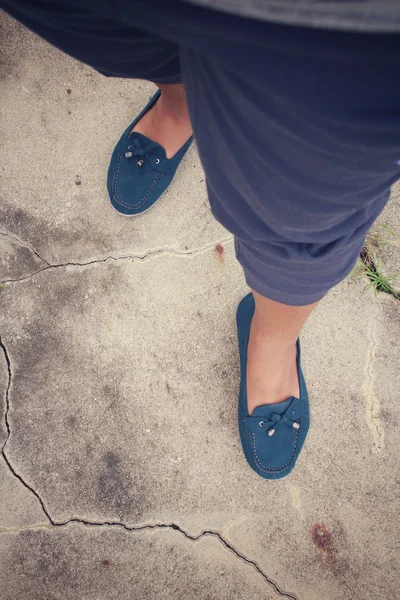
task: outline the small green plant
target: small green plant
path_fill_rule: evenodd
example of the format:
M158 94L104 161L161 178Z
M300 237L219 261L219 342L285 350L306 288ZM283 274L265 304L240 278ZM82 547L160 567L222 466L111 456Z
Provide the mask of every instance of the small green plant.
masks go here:
M374 292L375 296L380 292L382 292L393 295L398 299L400 299L400 294L393 289L392 283L397 279L396 275L384 275L377 269L375 264L375 270L368 266L364 266L364 272L367 277L371 281L365 286L365 291L372 287Z
M400 291L394 288L394 284L398 279L399 275L395 273L391 274L386 274L380 258L380 251L383 247L392 246L400 246L400 240L392 230L386 224L380 224L372 229L368 234L362 250L360 254L360 258L353 272L357 276L367 277L369 281L364 290L372 288L376 296L380 292L389 294L400 300Z

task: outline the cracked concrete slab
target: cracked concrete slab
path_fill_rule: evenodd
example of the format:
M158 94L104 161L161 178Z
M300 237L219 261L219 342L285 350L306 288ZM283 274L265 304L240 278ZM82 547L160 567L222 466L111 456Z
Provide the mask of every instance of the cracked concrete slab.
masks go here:
M14 475L7 464L3 455L1 453L0 458L0 536L2 531L27 526L34 524L45 524L47 520L37 500L32 494ZM9 384L9 374L7 362L2 348L0 345L0 446L3 448L8 436L6 424L7 402L7 395Z
M48 264L37 255L33 249L16 238L12 235L0 232L0 281L3 282L9 280L17 280L28 276L40 270Z
M229 243L222 257L210 249L193 256L158 256L146 261L123 261L49 270L20 283L4 286L0 296L1 315L12 313L12 319L1 323L2 337L12 364L9 420L12 433L5 452L17 473L36 491L56 524L75 518L97 522L121 522L130 526L175 522L195 536L206 528L221 532L233 546L252 559L284 588L307 598L338 598L367 599L379 597L382 571L386 571L385 586L386 594L397 585L393 524L398 508L398 454L397 439L399 375L384 343L392 330L393 342L400 334L397 305L392 297L378 300L361 295L361 285L348 281L332 292L316 313L303 337L304 364L313 400L313 424L307 446L292 477L270 485L251 472L242 458L236 428L237 356L234 321L234 308L245 289ZM323 549L312 528L319 524L327 528L331 546Z
M311 397L312 427L294 474L279 482L265 482L250 470L242 456L236 425L238 370L235 324L235 306L246 291L230 238L210 217L195 151L188 157L167 198L141 219L125 219L110 211L103 186L107 161L116 137L151 92L147 83L107 80L62 55L3 15L0 22L7 43L3 60L2 101L6 107L2 141L8 149L1 178L1 230L8 234L7 278L21 280L0 287L0 336L12 370L7 421L10 431L0 468L0 483L9 515L0 522L0 580L9 582L0 599L139 598L296 598L300 600L371 600L396 597L400 583L397 520L399 509L399 374L400 304L391 297L362 295L363 283L349 279L333 290L314 313L303 335L303 363ZM24 148L17 148L15 132L26 97L30 99ZM0 351L0 395L4 406L8 382L7 364ZM25 150L34 159L22 173L18 172ZM0 441L8 438L3 406ZM22 247L31 252L19 258Z
M12 473L6 463L3 456L0 456L0 537L4 531L8 531L34 525L46 524L47 520L37 500ZM4 565L0 569L0 573L3 569Z
M204 176L194 146L187 154L170 189L153 209L155 217L122 218L110 205L105 184L109 158L119 137L154 92L155 87L147 82L107 78L59 52L2 13L0 23L3 55L1 93L5 118L1 125L0 150L2 157L0 203L1 230L12 234L30 244L41 257L52 263L78 262L119 254L143 254L152 249L169 246L183 251L195 249L226 236L226 231L211 217L205 192ZM21 117L29 108L29 114L21 127Z
M150 530L133 533L112 529L96 529L75 525L62 529L25 530L15 535L0 536L0 552L7 577L0 584L3 588L1 595L2 600L30 600L37 598L43 600L98 600L103 597L108 600L155 599L182 600L193 598L201 600L246 600L250 597L274 600L280 596L266 588L262 576L255 571L253 567L238 559L214 538L204 537L196 542L190 541L178 532L166 529L160 531Z
M184 465L190 465L190 443L199 444L204 432L196 423L206 423L208 443L226 443L219 433L233 437L225 420L225 412L234 408L236 372L231 366L236 354L233 308L245 289L232 250L224 259L211 249L192 257L163 255L147 262L129 261L97 264L82 268L70 267L43 272L24 282L4 287L0 299L1 313L13 312L10 326L2 322L2 336L12 363L13 386L10 395L11 409L9 415L12 432L7 448L8 456L24 453L19 470L42 491L56 483L57 496L48 508L52 513L68 494L69 508L54 517L63 521L72 513L80 515L79 498L83 493L87 501L84 515L94 519L105 516L130 522L147 521L156 506L162 478L168 483L170 499L184 505L182 494L192 477L184 477ZM136 455L137 472L132 471L126 449ZM67 441L63 451L54 453L55 439ZM71 481L81 478L85 489L72 485L77 495L74 502ZM15 296L17 285L25 288L21 304ZM38 485L36 465L40 464L44 480ZM226 290L231 294L231 311L226 311ZM218 420L213 423L211 412L214 405L218 407ZM191 469L202 469L203 456ZM189 404L192 413L182 415L182 409ZM38 456L33 462L31 451Z

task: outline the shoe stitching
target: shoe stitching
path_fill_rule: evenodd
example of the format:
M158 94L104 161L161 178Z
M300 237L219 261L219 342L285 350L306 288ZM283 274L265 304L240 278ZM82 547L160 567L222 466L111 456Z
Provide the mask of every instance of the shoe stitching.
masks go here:
M249 432L249 436L252 436L252 440L251 438L250 441L253 447L253 452L258 468L263 471L270 472L276 471L280 471L286 468L292 461L296 452L299 433L299 431L296 432L295 446L292 454L289 460L286 464L281 467L277 468L270 468L264 467L257 453L255 441L255 435L253 432Z
M149 196L157 181L161 177L162 173L158 173L152 183L143 197L137 204L128 204L121 200L117 193L116 186L117 181L119 174L120 167L122 158L122 154L121 153L118 163L116 173L114 177L113 186L113 196L116 201L120 204L126 208L130 209L134 209L139 208L143 205Z

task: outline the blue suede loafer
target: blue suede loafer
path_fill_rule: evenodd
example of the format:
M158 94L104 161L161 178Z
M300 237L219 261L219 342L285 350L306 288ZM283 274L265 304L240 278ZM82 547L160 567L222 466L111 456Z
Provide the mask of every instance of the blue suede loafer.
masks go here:
M255 308L254 296L250 293L240 302L237 312L237 323L241 373L238 413L240 438L245 456L252 469L265 479L281 479L290 473L294 466L304 443L310 425L308 395L300 363L300 343L297 341L297 365L300 389L300 398L291 397L284 401L279 403L257 407L250 417L248 413L246 383L247 352L251 323Z
M113 152L108 171L107 186L112 206L120 213L127 216L132 216L140 214L150 209L161 196L170 184L181 161L193 140L193 135L172 158L168 159L164 147L137 132L131 132L135 125L160 97L159 89L141 113L129 126L121 137Z

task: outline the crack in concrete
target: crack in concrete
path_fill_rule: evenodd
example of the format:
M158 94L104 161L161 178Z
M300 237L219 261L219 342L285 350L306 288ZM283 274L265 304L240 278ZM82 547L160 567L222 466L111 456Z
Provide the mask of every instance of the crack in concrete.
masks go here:
M123 529L129 532L137 532L152 529L170 529L179 533L192 542L196 542L206 536L215 538L229 551L241 560L252 567L279 596L293 600L298 600L298 597L281 589L277 583L265 573L255 560L250 559L238 550L218 531L205 529L197 535L191 534L175 523L163 523L147 524L135 526L129 526L122 522L106 521L96 522L78 518L72 518L64 522L52 524L56 527L65 527L74 523L83 525L87 527L113 527Z
M110 262L131 261L138 261L142 262L154 258L167 255L172 256L185 257L189 257L197 255L213 248L218 244L233 242L232 235L216 242L212 242L202 247L191 250L179 250L173 247L167 247L157 248L153 250L149 250L142 254L131 254L119 256L108 256L101 259L95 259L83 262L69 262L56 264L50 263L38 255L34 249L27 245L42 261L46 263L46 266L20 278L3 280L1 283L2 285L21 282L29 279L42 272L55 269L70 267L83 267Z
M30 527L26 527L0 528L0 536L4 535L17 534L26 531L38 531L51 530L52 527L61 528L67 527L74 524L86 527L103 528L105 527L122 529L130 533L138 532L155 529L169 529L178 532L191 542L197 542L204 537L213 537L235 556L253 568L264 580L279 596L293 600L298 600L298 597L291 593L286 592L260 568L257 562L247 557L226 540L220 532L212 530L204 530L197 535L191 534L175 523L159 523L130 526L122 522L114 521L92 521L80 518L71 518L63 522L54 521L47 512L50 522L48 525L38 525Z
M15 241L20 245L29 249L39 260L43 262L49 267L51 266L49 262L47 260L40 256L38 252L28 243L21 240L16 236L12 234L6 232L0 231L0 235L4 236L2 237L7 237Z
M4 417L7 435L6 439L3 445L3 449L6 444L10 435L10 427L8 419L9 407L10 407L9 400L9 393L11 385L12 380L12 376L11 363L7 350L0 336L0 347L3 351L4 357L6 364L8 377L7 384L5 392L5 413Z
M44 501L39 494L16 470L12 464L6 453L6 446L11 435L11 431L9 419L10 403L10 392L13 376L12 371L11 362L7 349L1 337L0 338L0 347L4 355L7 367L8 375L8 380L5 395L6 403L4 419L7 433L7 437L2 447L2 455L11 473L19 480L21 484L33 494L37 499L48 522L47 527L55 527L62 528L74 523L89 527L110 527L123 529L131 533L152 529L170 529L179 533L192 542L196 542L203 537L209 536L217 539L224 547L238 558L253 568L276 593L281 597L287 598L291 600L298 600L298 597L291 593L285 592L259 565L255 560L249 558L230 543L220 532L213 530L205 529L197 535L191 534L175 523L159 523L130 526L118 521L92 521L81 518L75 517L59 522L54 519L47 508ZM17 533L28 528L13 528L10 530L0 530L0 535L4 535L7 533ZM42 528L47 525L39 525L33 529Z
M9 529L0 528L0 536L4 535L17 534L27 530L34 531L42 531L53 527L62 528L75 524L82 525L86 527L94 527L99 528L106 527L122 529L131 533L154 529L170 529L179 533L192 542L197 542L202 538L207 536L215 538L230 552L238 558L253 568L264 580L280 597L287 598L291 600L298 600L298 597L292 593L284 591L259 565L255 560L249 558L232 545L219 531L209 530L204 530L197 535L191 534L175 523L163 523L147 524L135 526L129 526L122 522L112 521L91 521L81 518L71 518L63 522L58 522L53 519L36 491L23 480L20 475L16 473L8 460L6 461L12 472L21 482L25 486L37 497L45 514L49 521L49 525L39 525L32 527L11 528Z
M6 453L6 446L11 435L11 431L9 419L10 403L10 391L12 383L12 372L11 361L6 346L0 336L0 347L3 352L7 366L8 380L5 395L6 405L4 418L7 434L6 439L2 447L2 455L10 471L20 482L26 488L36 497L47 520L49 525L41 525L33 527L0 529L0 535L16 533L30 529L37 530L55 527L62 528L72 524L78 524L88 527L110 527L123 529L131 533L152 529L170 529L179 533L192 542L196 542L203 537L209 536L214 538L238 558L253 568L279 596L293 600L298 600L297 596L284 591L259 565L256 561L249 558L237 549L218 531L206 529L197 535L191 534L175 523L159 523L130 526L118 521L92 521L81 518L73 517L65 521L59 522L52 517L39 493L17 472ZM150 258L163 255L184 256L192 256L215 247L215 243L211 243L191 251L180 251L173 248L160 248L141 255L129 255L118 257L111 256L82 263L74 262L59 264L51 264L37 254L34 249L27 245L38 258L45 262L47 266L31 274L15 280L9 280L2 283L12 283L28 279L45 270L74 266L82 267L99 263L105 263L109 261L136 260L144 261ZM219 243L232 242L232 237L222 239Z
M9 421L10 401L9 395L12 383L12 374L11 361L6 347L0 335L0 347L4 355L6 363L8 375L8 379L5 394L5 410L4 419L7 435L2 447L1 453L7 466L11 472L21 483L27 489L36 497L40 504L43 512L48 520L52 522L51 517L47 510L43 501L39 495L17 472L11 463L6 453L6 447L11 435L11 430Z

